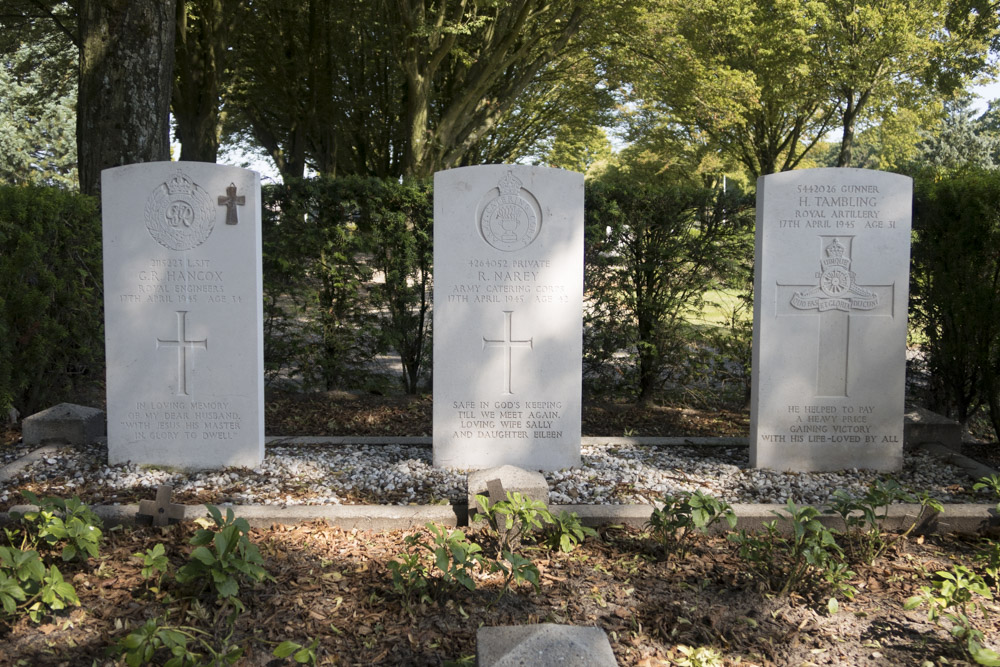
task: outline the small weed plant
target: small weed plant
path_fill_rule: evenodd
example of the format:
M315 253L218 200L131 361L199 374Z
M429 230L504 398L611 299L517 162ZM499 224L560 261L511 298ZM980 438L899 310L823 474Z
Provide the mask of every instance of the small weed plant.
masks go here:
M854 575L843 560L843 551L836 541L834 531L825 527L818 519L820 511L811 506L798 506L789 500L784 511L772 512L790 524L791 536L785 536L778 528L776 520L766 523L763 530L751 535L744 530L729 534L728 539L736 545L739 556L747 563L749 575L765 587L782 595L797 594L808 598L823 594L833 594L828 608L835 611L837 594L851 600L856 590L848 582Z
M928 512L940 512L943 508L940 502L924 494L914 494L892 479L880 479L871 485L863 496L859 498L839 489L833 492L834 500L829 511L842 517L847 530L844 535L849 554L861 562L870 565L900 539L905 538L925 517ZM889 506L894 503L918 503L921 508L920 513L903 533L890 534L882 530L881 525L888 515Z
M297 664L317 665L318 654L319 639L314 639L306 646L302 645L290 640L282 642L274 649L273 654L276 658L286 658L291 657Z
M517 492L507 492L505 500L492 503L485 495L476 495L476 501L479 506L478 516L484 519L498 541L498 552L512 552L519 549L523 538L532 531L541 529L547 524L552 524L556 521L543 502L531 499Z
M98 556L102 535L100 518L85 504L76 497L66 500L55 497L38 498L35 494L26 491L22 494L28 502L39 509L15 515L21 526L22 548L45 549L61 549L62 560L67 562L72 560Z
M468 539L462 530L449 531L433 523L428 523L425 527L430 540L422 533L407 536L404 543L411 549L398 555L397 560L387 563L392 575L393 589L404 597L404 604L408 609L413 602L430 602L439 592L448 591L458 585L472 591L476 586L472 576L475 568L484 562L481 547Z
M986 489L993 491L994 496L1000 498L1000 475L992 474L993 475L983 477L972 486L973 490L978 491ZM995 508L998 513L1000 513L1000 502L998 502Z
M545 529L545 544L553 551L557 550L566 553L570 553L588 537L598 538L599 534L594 529L582 524L578 515L574 512L568 512L563 510L557 515L552 515L552 524Z
M667 494L662 498L662 507L654 509L646 526L650 531L653 538L664 550L668 555L676 555L681 558L686 557L690 546L690 538L694 531L705 533L711 526L724 519L732 530L736 527L737 517L728 503L700 491L690 492L684 491L677 495Z
M249 540L250 526L244 518L234 518L233 509L228 507L225 518L217 507L206 504L214 526L205 519L200 520L203 528L198 530L189 542L196 547L191 553L189 562L177 570L176 581L182 584L192 583L211 587L220 601L232 603L237 612L243 612L243 606L238 597L241 579L260 582L268 578L258 547Z
M0 617L10 621L24 614L37 623L47 614L80 604L75 588L66 580L57 566L49 561L56 553L64 563L98 556L102 536L100 519L77 498L68 500L52 497L39 498L30 492L24 492L24 497L38 509L21 514L13 513L12 517L16 522L15 527L4 529L8 545L0 547Z
M920 594L911 597L904 602L904 609L911 610L924 604L928 605L928 620L938 625L943 618L950 623L949 633L965 654L980 665L1000 666L1000 655L983 645L983 632L976 628L968 615L978 609L985 618L988 612L981 600L992 600L992 595L982 577L965 566L955 565L948 571L937 571L931 586L922 586Z
M112 652L124 657L126 664L130 667L153 664L169 667L193 667L203 665L221 666L235 664L243 655L243 647L230 645L227 636L221 648L216 648L210 640L212 636L207 632L196 627L175 625L170 624L166 618L154 618L148 620L141 626L119 640Z

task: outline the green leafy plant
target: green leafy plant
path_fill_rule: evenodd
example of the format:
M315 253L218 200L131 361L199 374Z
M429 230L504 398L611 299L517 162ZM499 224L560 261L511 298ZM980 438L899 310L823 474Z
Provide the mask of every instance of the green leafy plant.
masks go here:
M811 506L798 506L788 500L785 512L779 510L772 513L790 523L791 536L785 536L778 528L776 521L765 523L763 531L752 535L743 530L728 535L728 539L736 545L740 558L747 562L749 575L769 589L784 595L795 593L807 596L829 593L838 594L850 599L856 591L848 582L854 574L843 561L843 551L836 541L832 530L825 527L818 519L820 511Z
M1000 655L983 645L984 635L969 618L969 613L977 609L985 616L989 613L983 602L976 602L976 597L992 601L992 596L983 578L963 565L955 565L948 571L937 571L931 586L921 586L920 593L907 599L903 609L912 610L924 604L928 605L928 620L938 625L943 618L950 623L949 633L967 655L981 665L1000 666Z
M319 644L319 639L314 639L306 646L297 643L289 640L280 643L273 651L273 655L278 658L284 658L291 657L296 663L300 664L317 665L317 651Z
M476 501L480 508L477 517L482 517L498 540L498 553L518 550L523 538L532 531L542 529L545 524L552 524L556 521L543 502L529 498L518 492L507 492L505 499L492 504L487 496L476 495Z
M552 515L552 524L545 529L545 544L551 549L569 553L587 537L599 537L597 531L582 524L578 514L563 510L557 515Z
M677 495L667 494L662 498L662 507L655 508L646 524L653 537L668 554L675 554L682 558L686 556L689 545L689 539L694 531L705 532L720 520L725 520L731 529L736 527L737 517L728 503L700 491L690 492L684 491Z
M61 554L63 561L69 561L76 558L97 557L102 536L100 518L85 504L77 497L66 500L55 497L38 498L35 494L25 491L21 493L29 503L36 505L39 509L19 514L15 513L15 517L22 525L22 548L29 546L36 548L43 546L53 549L62 547Z
M981 568L991 584L991 588L994 595L1000 595L1000 542L992 540L984 540L982 544L982 548L975 553L973 557L977 564Z
M388 566L391 571L394 591L403 595L407 608L415 598L422 602L430 600L441 589L450 590L457 584L469 590L475 590L476 584L472 577L473 570L484 561L481 547L468 539L463 531L457 529L450 531L433 523L427 523L425 528L432 538L428 541L423 533L406 536L404 542L412 550L398 555L396 560L389 562ZM439 576L432 575L436 571Z
M165 549L162 543L157 543L152 548L148 548L145 552L138 552L133 554L134 557L142 560L141 576L146 580L156 577L156 588L159 588L163 578L169 568L169 562L165 554Z
M114 650L119 655L124 655L126 663L131 667L138 667L142 665L155 664L165 667L192 667L206 664L215 665L233 665L243 656L243 648L229 645L228 637L221 650L217 650L208 639L209 633L194 627L168 624L166 619L153 618L147 620L144 624L120 639L116 644ZM161 659L164 652L171 656L165 660Z
M0 547L0 602L5 616L13 617L25 612L33 622L39 622L46 612L63 610L69 606L79 606L80 603L73 585L65 581L59 569L53 565L47 568L35 550L23 550L13 547Z
M845 535L850 553L866 564L871 564L899 540L905 538L924 518L928 511L940 512L943 508L939 502L925 494L915 495L892 479L880 480L874 482L860 499L840 489L833 492L834 500L829 511L842 517L847 529ZM919 503L921 507L920 513L903 532L892 535L882 530L881 523L886 519L890 505L895 502Z
M232 508L227 508L225 519L217 507L207 503L206 507L214 523L214 529L204 528L197 531L189 543L196 547L191 553L189 562L177 570L176 579L181 584L193 582L199 583L203 586L211 586L220 600L233 603L238 612L244 608L238 598L240 578L258 582L268 579L258 547L249 540L250 526L244 518L235 519Z
M992 490L996 497L1000 498L1000 475L993 474L981 478L972 487L974 491L979 491L985 489ZM996 510L1000 513L1000 501L996 506Z

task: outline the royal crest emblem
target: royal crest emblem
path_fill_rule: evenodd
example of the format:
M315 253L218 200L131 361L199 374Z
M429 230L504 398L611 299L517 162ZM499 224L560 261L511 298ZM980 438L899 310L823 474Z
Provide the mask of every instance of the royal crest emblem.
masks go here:
M819 284L811 289L795 293L791 299L791 305L798 310L817 310L821 312L835 310L849 312L853 310L873 310L879 305L878 295L874 292L858 285L855 274L851 269L851 260L846 254L847 248L835 238L824 250L825 258L821 259L821 270L819 274Z
M524 191L531 200L522 195L522 182L509 171L498 184L499 195L490 200L482 209L479 219L479 225L482 236L487 243L498 250L509 252L520 250L531 244L537 236L541 227L541 216L539 208L530 193Z
M177 251L191 250L205 242L211 234L215 224L215 209L211 198L206 191L189 179L185 174L178 172L169 181L162 184L153 191L147 200L145 211L145 224L150 234L155 241L166 248Z

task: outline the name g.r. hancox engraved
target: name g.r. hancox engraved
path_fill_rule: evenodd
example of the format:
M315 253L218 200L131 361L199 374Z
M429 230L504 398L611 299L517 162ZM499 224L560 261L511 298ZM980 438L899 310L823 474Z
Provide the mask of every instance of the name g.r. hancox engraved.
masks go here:
M520 250L531 244L539 233L542 221L540 208L532 193L522 189L522 182L509 171L492 192L499 190L499 194L486 203L478 217L478 223L482 237L489 245L501 251L510 252Z
M157 187L148 197L145 209L145 224L150 234L155 241L166 248L177 251L189 250L202 244L208 239L212 232L215 220L215 207L207 192L188 178L185 174L178 172L168 181Z

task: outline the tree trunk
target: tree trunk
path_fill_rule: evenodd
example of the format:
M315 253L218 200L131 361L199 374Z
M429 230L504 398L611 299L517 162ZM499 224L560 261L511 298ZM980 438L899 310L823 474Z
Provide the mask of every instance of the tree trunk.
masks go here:
M170 159L169 108L174 58L176 0L79 0L80 48L77 136L80 188L83 193L99 195L101 170L125 164Z
M177 0L175 74L171 104L176 126L176 138L181 144L180 160L207 162L215 162L218 154L220 133L219 107L220 103L220 78L225 69L225 61L230 29L235 9L232 2L225 3L221 0L196 0L192 2L195 12L189 16L186 0Z

